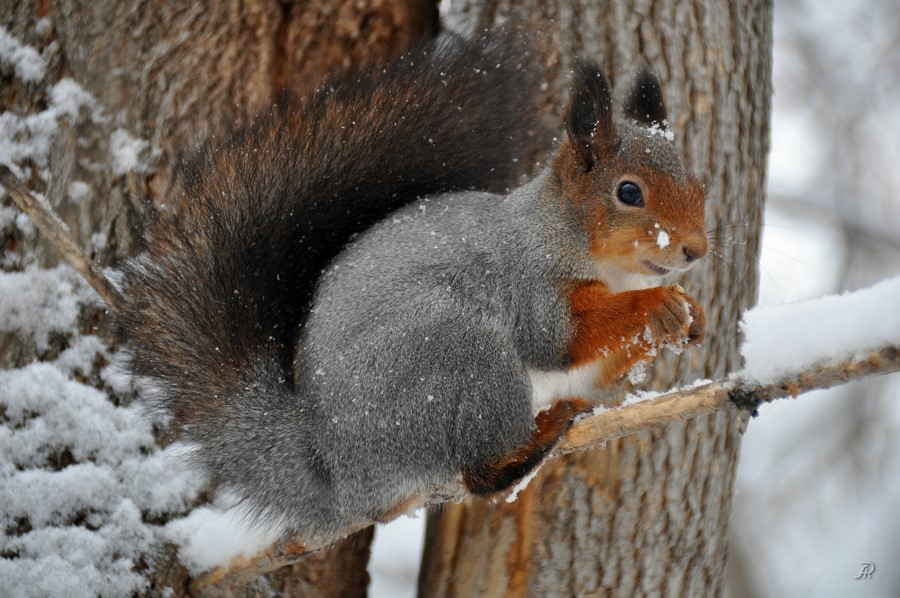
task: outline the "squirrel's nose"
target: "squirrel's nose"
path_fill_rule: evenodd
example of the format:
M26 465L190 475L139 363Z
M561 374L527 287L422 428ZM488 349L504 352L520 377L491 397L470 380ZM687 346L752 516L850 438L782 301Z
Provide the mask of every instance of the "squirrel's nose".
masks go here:
M692 240L684 242L683 247L683 252L688 263L692 262L705 256L708 250L708 243L705 236L702 239Z

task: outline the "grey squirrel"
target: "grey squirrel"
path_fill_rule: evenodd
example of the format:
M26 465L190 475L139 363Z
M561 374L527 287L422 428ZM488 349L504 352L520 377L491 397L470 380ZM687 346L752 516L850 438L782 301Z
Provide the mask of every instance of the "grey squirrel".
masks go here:
M609 85L597 65L579 60L564 121L566 134L550 164L530 182L505 195L495 194L516 177L537 114L540 79L515 36L434 42L390 64L331 79L310 97L283 104L233 133L224 143L201 150L184 168L182 190L146 232L146 251L123 268L128 305L121 322L130 346L133 371L159 386L158 407L173 415L175 426L198 447L193 456L218 485L232 490L259 521L314 538L332 538L357 525L405 510L434 488L459 477L473 494L487 495L506 489L536 466L603 388L664 344L698 343L706 327L702 308L678 286L652 286L668 273L686 270L707 252L702 185L683 166L665 130L665 110L657 79L643 68L624 102L624 117L614 119Z

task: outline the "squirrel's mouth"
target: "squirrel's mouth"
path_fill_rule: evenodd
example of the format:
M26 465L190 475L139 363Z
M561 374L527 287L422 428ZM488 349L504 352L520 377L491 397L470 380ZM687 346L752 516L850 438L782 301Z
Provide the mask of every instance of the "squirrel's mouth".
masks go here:
M649 270L653 273L659 276L664 276L670 273L672 269L665 268L645 259L640 261L640 263Z

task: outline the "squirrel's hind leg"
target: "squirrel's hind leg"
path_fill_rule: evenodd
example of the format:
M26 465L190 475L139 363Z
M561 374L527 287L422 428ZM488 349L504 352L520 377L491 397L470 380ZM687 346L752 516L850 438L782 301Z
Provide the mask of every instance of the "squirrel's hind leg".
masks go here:
M558 401L548 409L542 411L536 415L534 432L529 440L516 450L497 461L481 463L463 470L464 481L471 494L488 495L505 490L530 472L553 448L567 431L577 415L592 411L595 405L582 398L571 398Z

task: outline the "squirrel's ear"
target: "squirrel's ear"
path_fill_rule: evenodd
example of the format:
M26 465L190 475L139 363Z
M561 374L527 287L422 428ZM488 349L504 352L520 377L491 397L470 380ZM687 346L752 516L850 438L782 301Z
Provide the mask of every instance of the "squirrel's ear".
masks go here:
M667 119L665 106L658 78L650 70L644 63L639 70L633 85L625 98L624 107L624 113L625 117L649 126L655 123L661 128L665 128Z
M617 133L613 122L611 93L607 80L598 66L591 61L579 59L576 63L569 105L565 119L567 131L575 150L577 162L583 171L591 171L597 149L612 147L617 140Z

